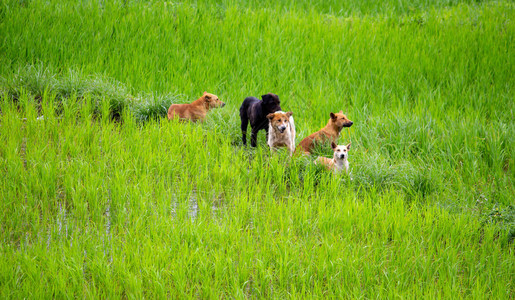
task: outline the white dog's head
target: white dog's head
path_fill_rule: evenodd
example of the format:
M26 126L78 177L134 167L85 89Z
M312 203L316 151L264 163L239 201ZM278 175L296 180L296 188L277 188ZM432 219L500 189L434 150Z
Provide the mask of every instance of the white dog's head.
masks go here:
M336 143L332 142L331 146L334 152L334 156L333 156L335 160L346 160L348 157L348 152L350 149L351 143L350 143L347 145L336 145Z

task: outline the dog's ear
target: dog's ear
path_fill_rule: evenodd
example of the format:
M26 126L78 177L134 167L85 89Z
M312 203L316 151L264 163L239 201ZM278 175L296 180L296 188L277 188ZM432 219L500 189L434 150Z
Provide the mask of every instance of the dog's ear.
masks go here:
M204 94L205 101L206 100L208 103L211 99L211 96L207 95L206 91Z
M293 114L293 112L287 112L286 114L288 118L292 116Z
M332 120L336 120L337 118L337 116L332 112L330 113L330 117Z
M337 144L334 142L332 142L331 145L331 147L333 150L337 148Z
M266 116L269 120L272 120L275 114L273 113L271 113Z
M343 114L343 111L341 110L340 109L339 114Z
M262 101L265 101L269 99L270 95L268 94L263 95L261 97Z
M350 150L351 144L350 142L346 147L347 147L347 150Z

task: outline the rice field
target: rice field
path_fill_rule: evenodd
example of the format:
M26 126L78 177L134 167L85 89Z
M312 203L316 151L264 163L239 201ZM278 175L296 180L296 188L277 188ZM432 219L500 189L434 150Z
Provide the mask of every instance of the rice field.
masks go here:
M278 1L271 3L250 0L204 1L107 1L5 0L0 5L0 298L452 298L514 299L515 293L515 240L514 95L515 6L512 1ZM314 155L289 157L287 150L271 154L261 131L256 149L242 146L238 108L245 97L278 93L283 109L294 113L298 142L327 123L329 113L342 110L355 124L341 133L339 144L352 143L349 160L351 175L335 176L312 162L319 155L331 157L331 147L320 146ZM192 102L206 91L217 95L228 105L210 112L205 123L170 122L165 118L169 104Z

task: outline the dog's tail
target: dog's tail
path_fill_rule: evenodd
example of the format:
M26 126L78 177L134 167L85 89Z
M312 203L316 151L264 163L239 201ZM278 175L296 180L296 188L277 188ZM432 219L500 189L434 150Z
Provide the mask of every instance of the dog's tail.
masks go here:
M241 130L242 136L242 141L243 145L246 145L247 141L247 130L249 121L245 110L246 108L245 100L240 107Z
M243 102L239 109L240 117L240 118L243 117L244 113L244 106L245 106Z
M293 116L291 116L289 117L290 129L292 138L292 142L294 148L295 147L296 135L295 123L294 122Z

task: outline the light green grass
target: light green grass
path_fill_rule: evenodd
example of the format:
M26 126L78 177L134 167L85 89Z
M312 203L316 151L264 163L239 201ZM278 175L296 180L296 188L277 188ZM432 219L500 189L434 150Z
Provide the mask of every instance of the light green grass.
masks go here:
M514 11L513 2L457 2L354 1L338 2L280 1L273 4L243 1L208 2L26 1L3 1L0 10L0 113L0 298L98 297L111 298L322 298L513 298L515 220L513 90ZM326 124L330 112L344 110L355 125L342 133L341 144L353 141L350 154L351 176L336 177L311 163L316 155L331 156L330 149L322 146L312 158L290 157L284 151L271 155L260 132L257 149L242 148L238 109L245 96L278 93L284 110L294 111L298 141ZM218 95L228 106L212 111L204 124L169 122L163 117L170 103L194 101L206 90Z

